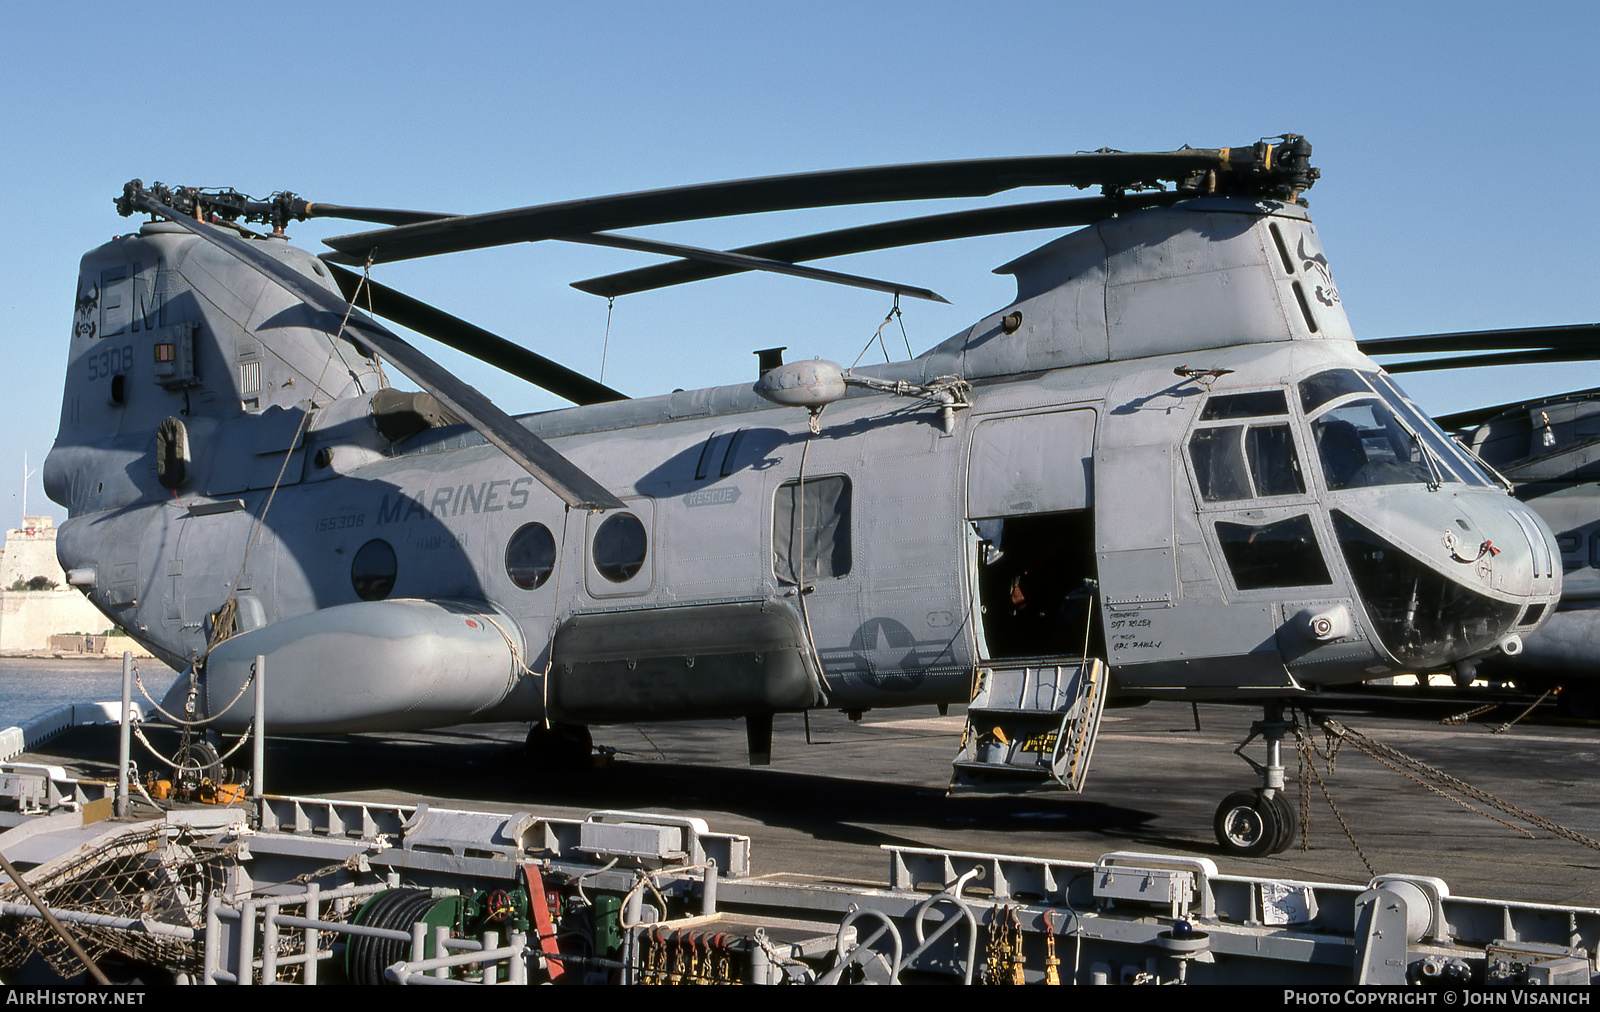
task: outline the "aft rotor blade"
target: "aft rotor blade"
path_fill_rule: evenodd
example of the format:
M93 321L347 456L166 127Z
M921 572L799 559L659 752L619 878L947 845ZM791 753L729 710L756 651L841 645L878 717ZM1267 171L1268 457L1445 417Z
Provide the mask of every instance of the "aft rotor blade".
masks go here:
M629 399L626 395L517 344L405 294L329 263L331 273L348 300L358 303L370 311L578 404L586 404Z
M1254 166L1254 148L1225 148L1146 153L1105 152L947 161L780 175L619 194L430 221L326 239L329 246L357 262L386 262L499 245L670 222L793 209L905 200L986 196L1019 187L1052 185L1121 187L1187 179L1197 173Z
M171 220L252 267L313 308L348 320L343 334L362 347L381 356L458 415L563 500L575 508L597 510L620 508L623 504L605 488L493 404L486 396L340 298L238 237L221 232L143 194L133 194L135 207Z
M1019 231L1088 225L1127 211L1177 202L1190 196L1172 191L1119 197L1089 197L968 210L878 223L743 247L729 252L790 263L939 241ZM743 268L683 260L588 279L571 284L578 290L607 298L739 273Z
M795 264L733 252L707 249L603 232L559 237L562 241L611 247L673 256L723 266L734 272L754 270L793 276L949 304L948 300L929 289Z
M1447 431L1457 431L1477 426L1512 411L1528 411L1549 405L1569 402L1593 400L1600 396L1600 389L1592 388L1536 399L1482 407L1435 417L1434 422Z

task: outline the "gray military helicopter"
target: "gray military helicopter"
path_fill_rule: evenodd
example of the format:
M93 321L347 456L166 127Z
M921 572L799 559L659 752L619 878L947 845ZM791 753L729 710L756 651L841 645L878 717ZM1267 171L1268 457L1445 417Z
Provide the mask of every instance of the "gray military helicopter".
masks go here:
M45 464L46 491L69 510L57 547L71 583L159 658L184 671L164 706L245 730L254 657L266 657L266 729L284 734L413 729L476 721L529 721L538 752L588 751L587 725L650 719L745 718L753 763L768 757L773 713L973 702L961 776L1045 766L1056 782L1080 786L1109 666L1121 691L1140 697L1261 699L1262 786L1226 797L1214 821L1224 850L1254 856L1286 847L1296 817L1283 795L1284 708L1308 689L1512 651L1547 619L1563 579L1551 531L1437 428L1356 345L1302 194L1318 177L1305 139L1292 135L1237 148L982 159L747 179L464 216L352 207L129 183L117 206L152 219L83 258L59 436ZM575 285L608 296L752 269L807 275L912 297L938 298L923 288L802 267L800 261L957 236L1083 225L998 269L1017 278L1017 299L912 359L857 370L763 353L758 382L631 399L343 267L554 237L670 254L677 261ZM1023 186L1101 187L1101 195L913 218L720 252L639 239L607 230L770 210L995 193ZM578 406L514 419L356 307L361 306L564 395ZM321 259L286 242L287 221L333 215L388 226L330 239ZM379 356L423 388L401 393L384 383ZM1004 733L1019 712L1048 733Z
M1537 691L1559 688L1558 703L1567 715L1587 719L1600 715L1600 671L1594 662L1600 641L1600 505L1592 491L1600 477L1600 390L1585 390L1459 412L1435 419L1502 475L1555 532L1565 575L1560 605L1537 634L1526 638L1522 652L1458 663L1458 681L1466 682L1480 672ZM1386 368L1395 372L1453 368L1483 368L1544 362L1593 361L1600 352L1600 325L1589 324L1363 341L1363 349L1376 356L1427 356L1391 362Z

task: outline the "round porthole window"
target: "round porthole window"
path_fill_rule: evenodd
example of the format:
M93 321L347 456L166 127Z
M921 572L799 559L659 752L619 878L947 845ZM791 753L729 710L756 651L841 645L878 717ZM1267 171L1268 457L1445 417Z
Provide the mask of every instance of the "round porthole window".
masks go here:
M552 534L544 525L535 522L524 525L515 532L507 543L505 558L506 572L516 586L525 590L535 589L543 585L552 573L556 551Z
M352 563L351 574L353 589L362 600L376 601L385 599L395 586L397 572L397 559L391 544L381 539L374 539L363 545L357 552Z
M595 569L606 579L615 583L623 583L633 578L642 568L647 553L647 540L645 528L635 515L628 513L617 513L606 519L595 533L592 550Z

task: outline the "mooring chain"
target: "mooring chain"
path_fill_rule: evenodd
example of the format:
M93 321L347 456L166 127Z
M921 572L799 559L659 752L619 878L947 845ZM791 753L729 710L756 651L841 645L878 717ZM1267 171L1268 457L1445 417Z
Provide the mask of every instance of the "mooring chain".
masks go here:
M1318 721L1330 735L1349 742L1362 752L1392 768L1403 766L1412 773L1432 780L1487 806L1509 814L1547 832L1595 850L1600 850L1600 842L1525 810L1483 790L1472 786L1398 750L1346 727L1331 718L1322 718Z
M1508 732L1512 726L1518 723L1527 717L1551 695L1554 689L1546 691L1523 711L1515 717L1495 729L1493 733L1500 734Z
M1302 770L1308 770L1315 778L1328 805L1370 876L1378 875L1335 802L1312 756L1321 754L1308 735L1297 735L1300 744ZM1309 816L1310 799L1308 781L1302 776L1301 786L1303 815ZM1331 776L1334 768L1338 744L1331 744L1328 753L1323 757ZM1304 827L1309 823L1309 818L1302 818L1303 833L1309 832Z
M1493 711L1499 708L1500 704L1492 703L1467 710L1461 713L1446 717L1437 722L1443 725L1452 726L1468 724L1473 718Z
M1534 838L1534 834L1526 829L1482 810L1457 797L1451 795L1441 788L1425 781L1423 777L1403 767L1400 763L1383 755L1372 752L1362 747L1360 743L1353 743L1356 748L1366 754L1375 761L1417 784L1430 792L1467 810L1497 823L1528 838Z
M150 704L152 709L169 722L179 727L190 728L205 726L227 714L253 684L256 672L252 663L250 677L245 680L235 697L219 712L198 720L186 720L169 713L156 702L144 686L137 663L134 666L134 680L141 693ZM191 694L195 688L191 682Z
M142 723L135 722L132 726L134 735L156 759L175 770L187 768L175 758L169 758L157 749L145 736ZM249 740L254 731L253 719L237 742L225 752L217 756L215 763L222 763L239 751L243 744ZM187 743L182 743L179 749L180 754L188 748Z
M1309 852L1309 835L1311 800L1309 778L1306 771L1310 764L1310 746L1307 734L1297 717L1294 722L1294 733L1297 745L1296 749L1299 769L1297 778L1299 799L1301 847L1301 853Z
M995 909L987 929L988 936L983 981L991 985L1024 985L1023 930L1015 906L1007 905Z
M1504 704L1492 703L1440 719L1438 723L1451 726L1467 724L1475 717L1481 716L1500 708ZM1551 695L1554 690L1547 690L1519 714L1494 729L1493 733L1506 733L1514 726L1529 716Z

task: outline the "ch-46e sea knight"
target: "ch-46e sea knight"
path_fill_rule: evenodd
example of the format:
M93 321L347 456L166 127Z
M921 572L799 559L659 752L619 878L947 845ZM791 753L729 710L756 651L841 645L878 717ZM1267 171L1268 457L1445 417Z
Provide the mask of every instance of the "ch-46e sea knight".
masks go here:
M1560 595L1561 571L1550 530L1422 415L1354 341L1302 193L1317 177L1305 140L1292 135L1240 148L1000 158L766 177L457 216L128 184L118 209L152 218L82 260L60 432L46 465L47 492L70 511L57 543L71 582L156 656L184 671L164 705L242 731L254 658L265 657L265 728L286 734L411 729L477 721L531 721L530 744L585 743L587 725L640 720L745 717L753 762L766 758L775 712L971 703L957 780L975 788L1080 783L1109 679L1130 696L1261 699L1262 786L1229 795L1215 818L1224 849L1249 856L1285 847L1295 816L1283 795L1284 706L1306 690L1515 650ZM1017 299L912 359L859 369L763 356L758 382L631 399L335 264L367 265L512 242L559 238L669 254L674 262L576 284L606 296L756 268L935 299L926 289L801 266L798 261L967 235L1083 225L1010 262ZM1101 195L912 218L721 252L631 237L610 229L790 208L985 195L1024 186L1101 187ZM351 304L483 357L579 404L514 419ZM284 241L287 220L337 215L387 226L331 239L320 260ZM384 386L378 356L424 389L407 394Z

